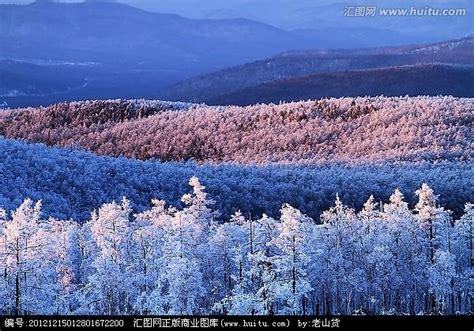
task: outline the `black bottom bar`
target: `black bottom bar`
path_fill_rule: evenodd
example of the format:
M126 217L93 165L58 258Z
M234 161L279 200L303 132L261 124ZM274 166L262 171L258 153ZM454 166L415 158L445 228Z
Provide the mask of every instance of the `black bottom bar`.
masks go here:
M19 329L41 329L68 330L72 328L83 328L99 330L104 329L163 329L180 328L203 329L224 328L243 329L266 328L297 328L303 330L378 330L393 329L397 330L414 329L425 330L434 329L439 330L474 331L474 316L465 316L300 316L170 316L47 316L0 316L0 331Z

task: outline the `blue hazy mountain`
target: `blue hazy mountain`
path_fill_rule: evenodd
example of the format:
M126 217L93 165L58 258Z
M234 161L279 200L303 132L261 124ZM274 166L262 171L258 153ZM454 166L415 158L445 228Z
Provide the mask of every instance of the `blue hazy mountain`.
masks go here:
M38 105L64 100L99 98L114 98L157 97L163 89L188 78L213 71L254 61L292 50L367 47L407 44L440 39L440 33L425 33L436 26L449 35L469 31L463 18L453 21L440 19L436 21L419 18L408 25L395 18L382 22L379 18L361 19L343 17L344 4L330 1L245 1L231 0L227 2L205 0L199 3L193 0L163 1L128 0L127 4L110 1L94 1L67 3L48 1L38 1L25 5L0 5L0 104L6 102L11 106ZM11 0L14 4L24 2ZM405 30L405 25L414 31ZM416 30L422 34L412 34Z
M161 86L194 74L258 59L300 45L309 46L311 42L269 25L245 19L211 20L188 19L177 15L152 13L123 4L108 2L67 3L37 2L27 5L0 5L0 71L2 75L0 82L0 91L3 97L43 99L54 90L55 98L78 98L124 96L131 94L135 96L147 95ZM48 76L57 78L51 86L44 77ZM26 77L29 83L21 85L22 77ZM54 89L55 84L63 87ZM66 81L60 77L70 77Z
M418 42L428 42L437 40L455 38L473 32L472 18L473 2L469 0L433 0L429 1L419 0L404 1L400 0L380 0L372 2L363 0L346 1L342 0L243 0L159 0L119 0L150 11L176 13L187 17L216 19L243 17L270 24L283 29L290 30L302 29L307 30L333 30L332 35L337 35L336 30L348 31L346 29L383 29L390 30ZM349 6L366 6L369 5L384 8L463 8L467 10L466 15L449 17L405 17L401 16L357 18L344 17L344 7ZM366 39L376 39L377 35L368 34Z
M472 56L474 52L474 39L470 37L435 43L394 47L341 50L310 50L284 53L264 59L198 76L185 80L165 89L161 97L174 100L183 100L216 104L246 104L260 102L277 102L281 100L297 100L330 96L383 95L413 95L426 94L430 95L449 94L461 96L473 96L474 92L472 86L474 60Z

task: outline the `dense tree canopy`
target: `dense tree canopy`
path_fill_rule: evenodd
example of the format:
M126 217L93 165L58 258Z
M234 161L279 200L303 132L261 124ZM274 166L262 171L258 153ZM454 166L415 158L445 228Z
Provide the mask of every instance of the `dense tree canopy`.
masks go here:
M226 222L215 222L216 213L203 185L194 176L189 182L193 192L183 195L184 208L169 206L163 200L154 200L152 209L132 215L128 199L104 204L83 224L42 218L41 203L26 199L16 210L9 213L1 210L0 227L0 314L88 314L111 315L134 314L169 314L173 315L210 314L461 314L472 313L469 298L471 270L469 259L472 247L473 204L466 204L464 216L454 222L450 212L441 207L432 189L424 183L418 191L418 202L412 211L397 189L386 204L378 203L371 196L359 212L347 206L337 197L334 205L323 213L319 224L288 204L281 206L279 219L265 215L249 218L237 212Z
M471 146L473 107L472 99L448 97L359 97L355 98L325 99L274 105L259 104L246 107L227 106L219 107L150 101L89 101L55 105L44 108L9 110L0 113L0 135L11 138L17 138L54 145L87 149L97 154L145 159L156 158L166 161L194 160L200 162L235 162L243 164L290 163L309 164L321 164L329 161L334 162L358 163L396 161L435 161L472 160Z
M158 197L176 205L181 205L180 197L187 184L187 178L197 175L207 187L210 197L216 201L215 208L221 211L223 218L229 218L236 210L241 210L246 217L249 213L257 215L265 213L275 218L282 204L286 202L317 220L320 213L331 205L337 193L352 207L361 208L366 197L372 195L385 201L397 187L406 192L414 192L424 181L440 193L440 203L455 212L457 218L462 212L464 203L471 200L474 193L472 162L455 162L407 164L386 163L382 164L351 165L330 163L316 166L290 165L250 165L222 164L218 165L174 162L143 161L97 156L86 152L55 148L49 148L39 144L30 144L0 138L0 205L12 210L21 204L23 197L28 196L35 200L42 200L45 215L64 219L73 218L80 222L86 220L94 208L113 199L120 200L123 195L129 197L136 212L148 209L151 198ZM415 193L407 194L407 200L413 207L416 200Z

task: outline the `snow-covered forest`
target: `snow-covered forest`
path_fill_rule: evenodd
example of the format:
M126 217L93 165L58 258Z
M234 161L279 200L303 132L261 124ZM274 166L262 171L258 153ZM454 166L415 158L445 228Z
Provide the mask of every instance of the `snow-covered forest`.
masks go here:
M326 99L242 107L139 100L86 101L65 103L44 107L0 111L0 180L0 265L0 314L95 314L99 315L166 314L472 314L472 242L474 179L472 156L472 99L448 97L378 97Z
M472 162L408 163L391 163L356 165L330 163L316 166L280 165L197 164L192 162L162 162L155 160L145 161L99 156L84 151L47 147L41 144L33 144L0 138L0 207L16 210L26 196L36 200L42 200L44 215L64 219L72 218L79 222L87 220L92 210L105 203L128 196L135 212L143 211L150 206L150 200L157 197L180 207L180 197L187 186L187 180L192 176L197 176L208 189L209 195L216 201L215 208L220 210L222 220L228 219L239 208L243 213L258 215L264 213L276 218L282 203L288 203L315 219L333 204L337 192L345 203L356 209L360 209L368 196L373 195L380 201L386 201L397 187L406 193L406 199L412 208L416 202L415 190L425 181L440 195L440 204L454 212L456 218L463 212L464 204L474 196L474 179Z
M250 217L237 211L226 222L217 221L219 214L198 178L192 177L189 182L191 190L182 196L183 207L169 205L163 200L154 199L152 209L133 214L128 199L105 204L93 212L89 220L82 224L69 220L45 219L41 213L41 203L27 199L14 211L0 213L0 314L298 314L464 314L470 312L469 296L470 290L473 216L472 204L466 203L464 215L454 221L451 212L438 205L437 194L425 183L416 191L417 201L413 209L408 206L401 191L396 189L384 204L370 196L360 211L349 208L337 197L331 208L322 213L319 223L287 204L282 204L278 218L263 215Z
M367 5L330 0L160 0L0 0L0 329L26 327L163 328L250 327L346 328L378 325L400 326L429 323L453 328L474 317L474 56L474 38L469 0L457 0L457 8L429 8L417 0L408 8L391 8L390 0ZM450 1L436 0L436 7Z
M301 164L320 164L328 162L344 162L348 164L395 161L420 162L458 161L472 160L472 115L474 109L472 99L446 96L434 97L379 97L336 98L277 104L258 104L246 107L228 106L214 107L181 103L168 103L153 101L129 101L119 100L64 103L41 108L16 109L0 112L0 134L8 138L20 139L64 147L82 148L101 155L118 156L140 159L156 158L165 161L194 160L201 163L213 163L230 162L242 164L294 163Z

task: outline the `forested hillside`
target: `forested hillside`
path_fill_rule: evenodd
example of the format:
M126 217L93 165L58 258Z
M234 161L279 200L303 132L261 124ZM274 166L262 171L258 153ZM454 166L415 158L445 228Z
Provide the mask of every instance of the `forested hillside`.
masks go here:
M180 206L180 196L186 188L188 177L198 176L207 187L210 197L216 201L215 208L221 212L223 221L239 209L246 215L260 216L263 212L275 218L282 203L289 203L315 219L319 219L320 213L331 205L337 193L344 202L352 207L360 209L368 196L373 195L385 201L397 187L406 194L406 199L413 206L416 198L413 192L425 181L440 194L440 204L454 211L456 218L461 214L464 204L471 201L474 194L474 176L472 162L446 162L435 164L428 163L414 164L410 163L398 164L389 163L372 165L328 164L315 166L277 165L246 166L234 164L200 165L190 162L161 162L154 160L143 161L118 158L96 156L90 153L68 149L48 148L43 145L0 139L0 176L3 182L0 186L0 206L9 209L16 209L26 196L36 200L42 200L44 216L51 216L62 219L72 218L81 222L88 219L92 210L103 204L127 196L132 202L134 211L142 211L148 208L150 199L159 198Z
M344 162L351 164L394 161L431 162L472 160L473 110L473 99L447 97L379 97L326 99L279 104L261 104L245 107L230 106L214 107L199 105L138 101L111 101L79 102L55 105L44 108L34 108L7 110L0 113L0 135L58 146L80 148L102 155L119 156L141 159L157 158L163 161L177 161L190 160L215 163L232 162L243 164L290 163L305 164L321 164L327 162Z
M289 52L246 64L228 68L190 78L165 89L161 96L168 100L189 100L203 102L210 104L231 104L237 102L230 96L240 91L245 92L249 98L244 99L245 95L241 95L240 103L249 104L256 102L268 102L265 98L259 99L260 85L281 81L287 81L288 88L301 88L301 84L292 87L289 83L303 81L306 76L320 73L323 83L305 94L307 98L315 98L324 96L377 95L382 91L385 95L401 91L403 95L431 94L429 95L446 94L446 90L452 88L452 95L457 88L463 87L462 94L472 85L459 82L453 86L445 77L440 76L433 80L417 71L417 66L425 66L429 64L473 65L474 38L468 37L463 39L445 41L426 45L409 45L397 47L341 50L306 50ZM384 84L374 85L365 82L364 73L370 80L372 71L363 71L358 74L354 71L385 68L392 71L392 75L401 74L404 72L397 72L397 67L414 66L411 75L419 74L407 82L401 75L398 79L398 90L393 90L394 86ZM361 75L361 80L355 85L345 84L355 75ZM462 72L451 70L449 75L463 77ZM280 91L280 100L288 100L285 91ZM323 80L325 76L334 77L333 80ZM362 95L357 93L362 86ZM341 90L348 93L341 95ZM470 96L465 93L459 96Z
M328 97L372 96L381 95L387 96L450 95L462 97L474 97L474 65L465 66L436 64L432 65L403 66L386 68L312 74L273 81L259 85L246 88L212 98L205 99L207 104L222 104L247 105L258 103L264 103L313 99Z

